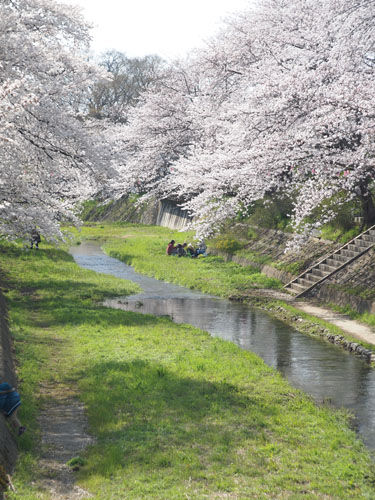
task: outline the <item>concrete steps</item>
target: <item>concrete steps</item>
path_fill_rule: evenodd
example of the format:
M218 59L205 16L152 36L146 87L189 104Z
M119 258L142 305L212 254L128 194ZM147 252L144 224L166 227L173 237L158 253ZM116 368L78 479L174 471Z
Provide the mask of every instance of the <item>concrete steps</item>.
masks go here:
M348 265L375 246L375 226L373 226L362 233L355 238L344 245L334 252L317 263L297 277L285 285L284 288L291 292L297 298L302 296L309 292L317 285L323 282L334 274Z

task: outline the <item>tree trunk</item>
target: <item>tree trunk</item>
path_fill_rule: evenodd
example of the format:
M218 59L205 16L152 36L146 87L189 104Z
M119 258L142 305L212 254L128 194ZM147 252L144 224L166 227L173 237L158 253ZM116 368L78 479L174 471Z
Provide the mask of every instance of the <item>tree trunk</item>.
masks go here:
M374 194L367 190L365 191L361 189L362 194L361 199L361 204L363 219L364 217L363 223L363 227L369 227L375 224L375 204L373 195Z

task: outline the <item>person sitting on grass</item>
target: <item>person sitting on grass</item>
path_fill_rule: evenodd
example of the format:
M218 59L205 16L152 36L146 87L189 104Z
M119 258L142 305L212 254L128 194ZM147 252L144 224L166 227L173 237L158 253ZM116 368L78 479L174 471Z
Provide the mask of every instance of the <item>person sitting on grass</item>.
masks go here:
M178 257L181 257L186 256L186 250L187 243L185 243L177 245L177 253Z
M171 240L167 247L166 251L167 255L175 255L176 253L175 240Z
M203 239L201 241L200 239L199 245L196 251L196 256L198 257L200 255L206 255L207 247Z
M195 256L196 258L195 251L195 250L192 244L190 242L187 246L186 251L187 255L194 258Z
M18 436L22 435L25 431L26 427L22 426L17 416L18 409L21 404L21 400L20 395L10 384L6 383L0 383L0 409L3 413L10 423L12 428L17 432Z

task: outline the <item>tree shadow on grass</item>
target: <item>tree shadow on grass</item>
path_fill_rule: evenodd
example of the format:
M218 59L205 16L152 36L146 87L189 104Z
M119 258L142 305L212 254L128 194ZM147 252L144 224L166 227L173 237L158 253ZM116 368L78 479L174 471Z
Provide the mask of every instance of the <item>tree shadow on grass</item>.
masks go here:
M43 249L32 251L26 251L17 246L2 244L1 249L13 259L30 262L30 271L17 278L7 277L7 287L20 290L20 294L8 296L7 301L15 316L23 317L23 327L32 327L53 328L85 325L89 328L100 323L113 326L126 325L146 325L155 324L158 320L150 316L144 316L106 308L101 305L106 298L126 295L126 291L130 294L137 293L131 281L127 287L126 280L117 280L107 275L100 276L93 271L86 270L77 265L65 267L65 262L74 263L73 257L63 250L55 249ZM55 264L48 268L52 260ZM53 274L48 276L49 268Z
M250 395L242 392L234 385L224 382L212 382L197 374L193 377L184 377L160 364L142 360L130 362L115 362L99 363L84 372L85 382L85 400L91 425L98 439L98 444L89 451L89 464L81 473L86 480L92 474L108 477L116 473L122 475L128 468L134 474L138 470L150 470L153 474L170 469L171 474L199 474L204 469L212 467L224 468L243 461L240 454L245 442L256 438L259 433L263 433L266 423L275 413L275 408L262 404Z
M21 301L17 300L9 300L8 302L12 310L15 315L22 312L27 312L31 310L35 312L40 311L40 317L29 316L24 319L24 326L50 328L86 326L88 328L97 326L99 324L114 327L124 325L128 326L155 325L163 320L154 316L148 315L106 307L98 303L94 303L90 297L88 299L64 297L59 296L52 298L38 299L37 302L27 303L27 299Z

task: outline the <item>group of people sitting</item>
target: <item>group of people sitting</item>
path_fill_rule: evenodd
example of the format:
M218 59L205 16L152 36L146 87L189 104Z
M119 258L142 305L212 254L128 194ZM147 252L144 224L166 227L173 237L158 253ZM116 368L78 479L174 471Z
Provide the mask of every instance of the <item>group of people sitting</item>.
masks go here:
M204 240L200 240L198 247L195 249L191 243L175 244L175 240L171 240L167 247L166 251L167 255L176 255L180 257L186 256L194 258L198 257L200 255L205 255L207 248Z

